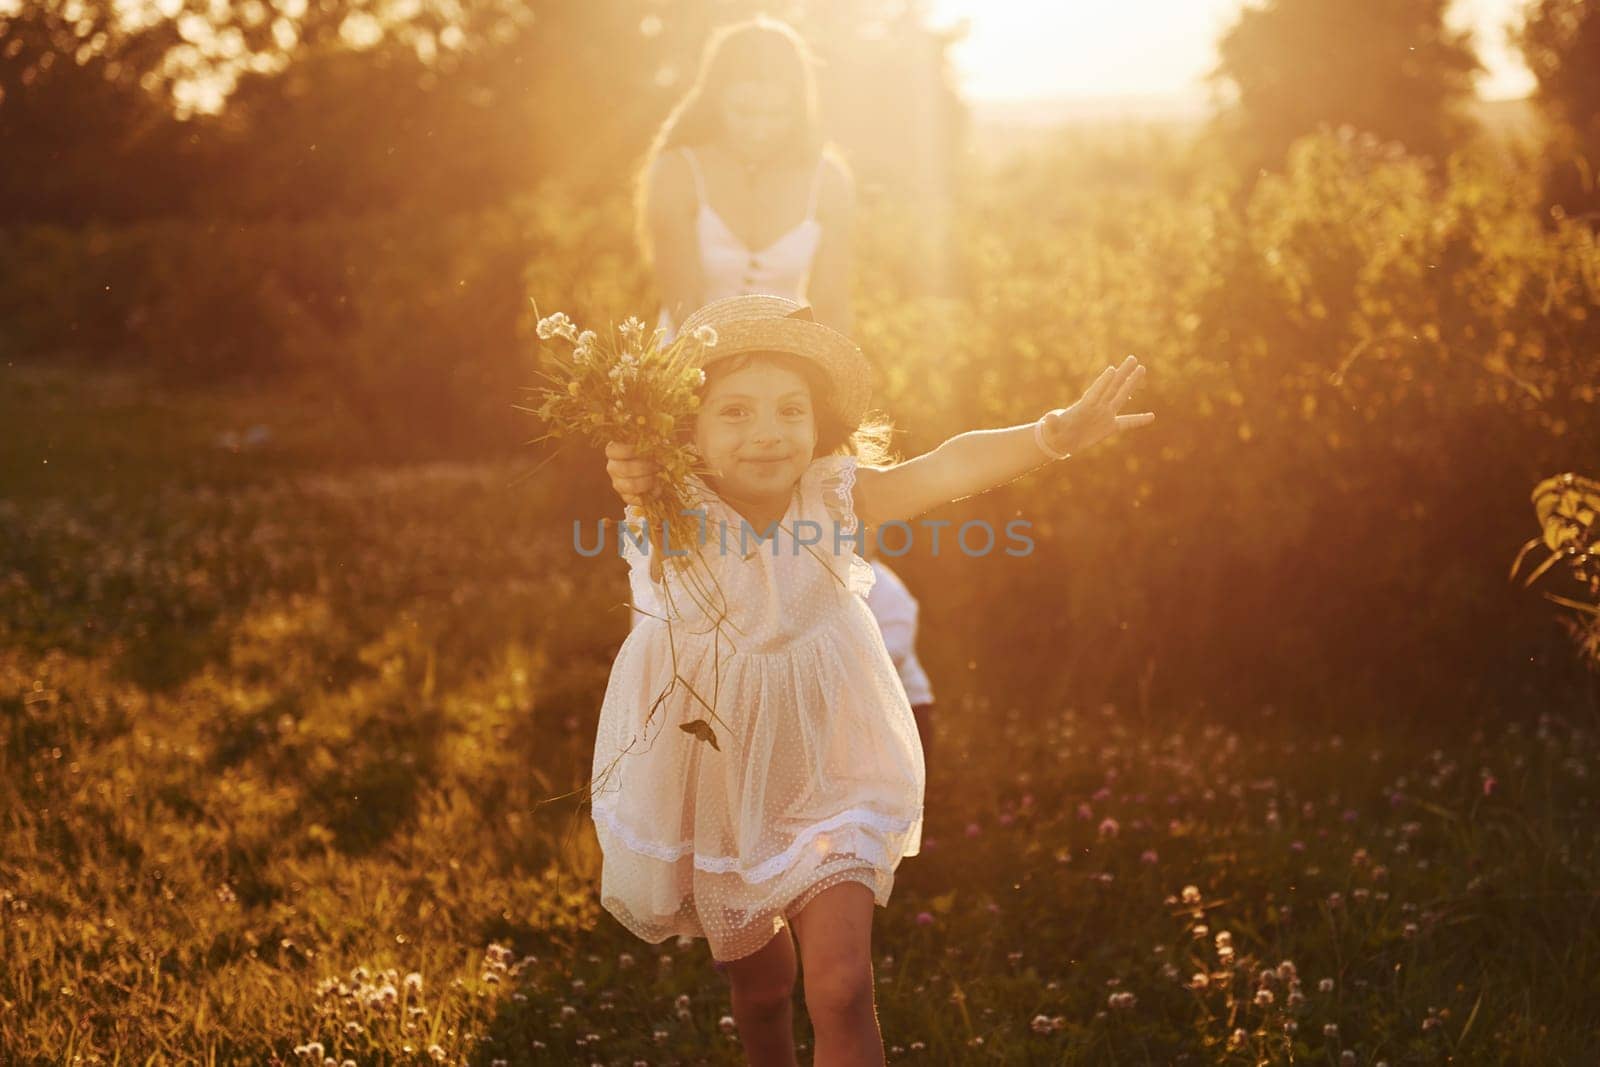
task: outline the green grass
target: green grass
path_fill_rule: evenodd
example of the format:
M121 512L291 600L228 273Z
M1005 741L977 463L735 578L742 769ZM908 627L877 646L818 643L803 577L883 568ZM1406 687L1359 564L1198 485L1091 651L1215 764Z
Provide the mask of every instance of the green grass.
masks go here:
M469 1063L739 1063L738 1040L719 1025L730 1000L701 943L644 945L597 906L598 852L584 814L570 801L541 803L586 779L598 699L625 623L621 564L575 563L567 543L570 499L525 473L529 463L362 466L293 394L167 395L134 378L9 368L0 413L14 427L0 515L0 1063L298 1063L310 1041L339 1061ZM1335 733L1294 714L1233 710L1213 720L1043 705L1024 692L962 690L959 677L943 685L923 855L906 860L874 931L879 1008L891 1061L934 1063L1334 1063L1592 1063L1600 1049L1600 854L1595 721L1556 708L1468 709L1446 730L1360 709ZM210 444L221 429L261 421L282 429L262 451L236 454Z

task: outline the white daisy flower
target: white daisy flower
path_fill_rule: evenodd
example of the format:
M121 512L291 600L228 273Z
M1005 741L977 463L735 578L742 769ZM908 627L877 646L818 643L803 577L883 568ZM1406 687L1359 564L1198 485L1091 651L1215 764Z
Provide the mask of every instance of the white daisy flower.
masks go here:
M538 337L542 340L548 340L552 337L559 336L571 341L576 341L578 335L575 325L565 313L558 312L540 320L536 330Z

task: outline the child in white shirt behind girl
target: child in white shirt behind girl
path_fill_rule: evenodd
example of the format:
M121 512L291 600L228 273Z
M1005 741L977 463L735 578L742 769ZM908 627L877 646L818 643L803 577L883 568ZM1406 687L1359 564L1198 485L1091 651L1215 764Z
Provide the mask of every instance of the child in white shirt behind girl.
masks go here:
M934 734L933 729L934 698L930 682L916 652L920 605L900 577L879 558L876 538L866 538L864 555L873 569L875 580L867 597L868 605L878 623L887 650L895 666L913 713L924 753L925 763L931 764Z

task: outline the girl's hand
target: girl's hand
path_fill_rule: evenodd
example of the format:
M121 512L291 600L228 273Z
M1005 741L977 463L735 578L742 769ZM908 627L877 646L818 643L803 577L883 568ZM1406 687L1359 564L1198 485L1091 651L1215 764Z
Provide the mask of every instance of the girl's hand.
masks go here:
M604 447L607 458L606 469L614 489L625 503L642 505L655 488L655 477L660 467L655 461L638 457L637 451L633 447L621 442L611 441Z
M1043 434L1047 443L1057 452L1078 453L1114 432L1147 425L1155 419L1154 413L1116 414L1143 379L1146 368L1130 354L1119 367L1108 366L1088 388L1078 402L1067 408L1053 410L1043 417Z

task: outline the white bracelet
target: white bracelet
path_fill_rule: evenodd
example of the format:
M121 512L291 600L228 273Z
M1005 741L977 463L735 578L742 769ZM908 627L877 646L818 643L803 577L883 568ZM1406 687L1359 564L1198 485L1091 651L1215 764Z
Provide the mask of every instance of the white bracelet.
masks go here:
M1066 451L1056 452L1050 447L1045 438L1044 431L1044 415L1034 423L1034 438L1039 448L1053 460L1061 460L1069 457L1071 453Z

